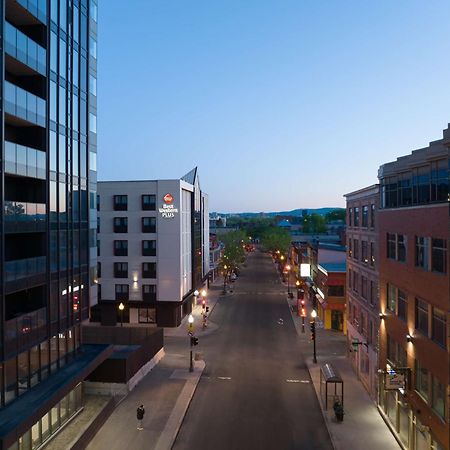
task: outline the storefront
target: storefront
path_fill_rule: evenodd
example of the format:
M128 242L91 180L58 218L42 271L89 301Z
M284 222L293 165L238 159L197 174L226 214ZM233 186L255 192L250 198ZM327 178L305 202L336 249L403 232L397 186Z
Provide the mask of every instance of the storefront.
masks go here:
M388 364L385 372L379 374L379 410L404 450L445 450L444 446L434 439L429 427L421 423L420 419L416 413L421 411L412 406L407 400L406 389L409 376L409 370L405 368L397 369L390 367Z

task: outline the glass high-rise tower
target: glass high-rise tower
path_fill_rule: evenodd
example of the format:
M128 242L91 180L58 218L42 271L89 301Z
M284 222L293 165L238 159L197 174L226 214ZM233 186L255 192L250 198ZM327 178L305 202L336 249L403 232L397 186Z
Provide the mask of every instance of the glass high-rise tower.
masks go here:
M58 430L82 405L81 383L86 375L104 358L105 350L102 346L82 346L80 338L80 325L88 316L90 306L96 303L96 218L97 70L97 0L0 0L2 48L0 93L2 114L0 124L1 143L0 192L1 209L0 238L0 449L35 449Z

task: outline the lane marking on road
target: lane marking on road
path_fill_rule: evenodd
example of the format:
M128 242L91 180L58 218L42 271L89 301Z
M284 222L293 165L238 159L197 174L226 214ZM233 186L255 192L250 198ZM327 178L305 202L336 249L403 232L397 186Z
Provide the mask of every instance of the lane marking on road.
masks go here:
M216 378L223 380L231 380L231 377L227 377L219 376Z
M308 380L290 379L286 379L286 382L291 383L299 383L308 384L311 382Z

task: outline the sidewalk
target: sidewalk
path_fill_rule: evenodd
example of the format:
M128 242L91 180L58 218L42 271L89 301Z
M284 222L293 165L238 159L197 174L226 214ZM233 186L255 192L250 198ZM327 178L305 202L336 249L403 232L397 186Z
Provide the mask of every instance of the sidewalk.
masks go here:
M133 391L129 393L117 407L87 447L88 450L122 450L127 447L136 450L168 450L172 447L206 364L202 361L194 361L194 372L189 372L189 344L187 331L187 316L179 327L163 329L165 337L172 337L164 345L165 355L159 364L143 378ZM206 329L202 331L202 308L200 303L193 309L195 335L200 337L209 334L217 329L217 325L209 321ZM231 294L222 295L222 286L219 279L208 288L207 305L210 309L209 316L213 311L219 298L225 298ZM140 403L144 405L146 411L143 422L143 431L137 430L136 410Z
M297 333L301 340L302 348L305 354L311 356L305 358L306 362L322 411L335 450L397 450L401 448L378 411L376 406L355 374L347 357L347 344L345 335L318 327L316 328L317 364L312 363L312 344L310 340L309 317L305 318L305 333L302 333L301 320L292 309L292 305L296 305L297 299L287 299ZM331 363L338 371L344 383L344 422L339 422L335 419L332 405L328 404L328 412L324 408L324 403L320 397L320 367L326 363ZM306 309L311 312L311 305Z

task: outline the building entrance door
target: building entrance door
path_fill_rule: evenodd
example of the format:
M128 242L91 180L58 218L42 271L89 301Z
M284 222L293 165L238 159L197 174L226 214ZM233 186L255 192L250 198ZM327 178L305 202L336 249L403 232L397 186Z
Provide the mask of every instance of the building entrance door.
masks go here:
M343 315L341 311L331 310L331 328L334 330L339 331L343 331Z

